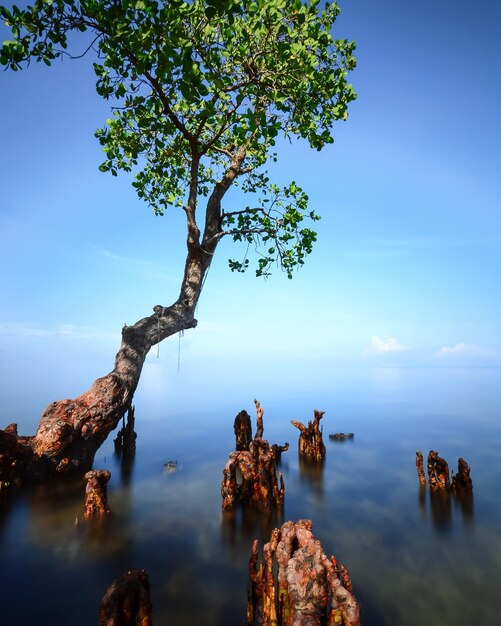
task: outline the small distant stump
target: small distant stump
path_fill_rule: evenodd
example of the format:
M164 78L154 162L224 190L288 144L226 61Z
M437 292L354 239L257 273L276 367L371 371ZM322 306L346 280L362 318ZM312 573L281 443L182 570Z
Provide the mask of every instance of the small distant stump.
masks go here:
M110 508L107 499L107 484L111 477L111 473L107 470L93 470L86 473L84 477L87 481L83 516L86 519L107 516L110 512Z
M314 421L309 421L306 427L302 422L291 420L291 424L300 430L298 446L300 456L316 461L321 461L325 458L326 450L323 440L322 432L320 428L320 421L324 415L325 411L319 411L314 409Z
M263 410L259 402L255 400L257 419L257 427L255 436L249 443L247 449L238 449L246 445L249 429L245 410L240 412L236 417L234 429L237 439L237 451L230 454L229 459L223 470L223 478L221 487L222 501L222 507L224 511L232 511L240 504L248 504L266 511L283 506L285 489L282 474L277 472L277 465L281 452L288 449L288 443L281 447L276 444L272 446L262 438L263 430ZM244 433L240 440L238 433Z
M135 420L135 407L131 406L127 413L127 422L123 421L122 424L122 428L118 431L117 436L114 440L115 453L125 461L132 460L135 454L137 434L134 430Z
M336 433L332 434L329 434L329 439L331 440L340 441L344 441L348 439L353 439L354 437L354 433Z
M148 573L143 569L129 571L114 581L107 590L101 601L99 608L99 626L152 626L152 608L150 583Z
M325 554L319 541L315 539L312 533L312 523L309 519L296 522L287 521L280 529L273 530L270 540L263 548L263 561L258 566L258 540L254 541L249 562L249 571L251 590L248 601L246 626L319 626L323 625L360 626L360 607L353 593L350 577L343 565L339 566L334 556L329 559Z

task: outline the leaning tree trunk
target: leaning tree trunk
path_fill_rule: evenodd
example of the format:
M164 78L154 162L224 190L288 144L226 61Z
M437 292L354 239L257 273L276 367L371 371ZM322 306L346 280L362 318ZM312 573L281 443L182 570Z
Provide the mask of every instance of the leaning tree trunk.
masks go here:
M115 367L109 374L96 380L89 390L73 400L64 400L52 403L43 412L33 443L34 452L48 456L55 464L58 471L67 471L77 467L85 469L92 464L95 453L129 408L139 381L144 361L151 347L168 337L186 329L195 327L197 323L193 314L201 291L203 278L210 264L211 257L199 249L199 254L188 254L183 283L178 301L169 307L155 306L153 315L140 320L132 326L123 326L121 344L115 359Z
M105 376L96 380L88 391L72 400L67 399L50 404L42 414L35 437L20 437L0 430L0 492L4 484L22 482L24 476L16 476L16 467L33 466L33 459L29 458L24 464L19 464L16 456L20 446L36 457L44 467L50 460L52 469L61 474L77 471L82 474L91 467L95 453L110 433L117 425L131 405L146 356L152 347L167 337L197 325L194 312L203 287L203 283L219 241L224 234L221 229L221 200L240 172L246 153L245 145L237 149L227 170L208 198L202 238L195 218L198 186L198 171L201 155L193 144L189 196L185 209L187 220L187 255L183 279L178 300L169 307L154 306L154 314L122 329L122 339L113 370ZM30 469L31 474L37 474L36 470Z
M121 344L115 359L114 369L107 375L97 379L89 389L75 399L67 399L51 403L42 414L36 434L33 438L27 438L36 455L42 458L49 458L56 472L62 474L76 471L83 472L91 467L95 453L131 406L133 396L138 384L145 359L151 347L168 337L186 329L195 327L197 322L194 316L195 307L201 292L204 278L213 256L202 250L201 246L190 246L179 299L169 307L155 306L153 315L140 320L133 325L123 327Z

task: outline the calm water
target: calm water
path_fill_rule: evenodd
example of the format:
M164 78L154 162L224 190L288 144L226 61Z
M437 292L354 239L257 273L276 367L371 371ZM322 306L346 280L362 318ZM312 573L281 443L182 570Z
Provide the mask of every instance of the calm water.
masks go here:
M113 455L112 436L98 453L94 467L110 469L109 499L113 514L107 524L95 527L75 524L83 509L83 483L56 485L17 494L0 502L0 623L10 626L39 625L90 626L96 622L98 604L109 583L129 568L146 567L152 582L155 625L238 626L244 622L248 559L253 538L268 540L270 529L288 519L310 518L327 554L335 554L351 572L355 593L361 602L364 626L443 626L498 625L501 606L501 369L394 369L333 371L331 384L321 391L295 390L286 396L259 397L265 410L265 436L271 443L289 441L292 448L283 455L282 466L286 490L283 517L267 520L257 514L222 515L220 489L222 469L234 445L233 418L243 407L253 416L253 397L242 397L238 403L206 400L204 411L192 409L188 398L181 409L159 405L139 389L136 399L137 452L133 466L125 469ZM434 496L420 489L415 468L415 451L420 448L425 455L433 447L455 468L460 455L470 463L475 493L470 503ZM314 408L325 410L324 429L327 457L322 471L302 465L297 456L298 431L289 424L290 419L311 420ZM327 434L340 431L356 433L353 441L329 442ZM165 473L162 466L171 459L178 462L178 472Z

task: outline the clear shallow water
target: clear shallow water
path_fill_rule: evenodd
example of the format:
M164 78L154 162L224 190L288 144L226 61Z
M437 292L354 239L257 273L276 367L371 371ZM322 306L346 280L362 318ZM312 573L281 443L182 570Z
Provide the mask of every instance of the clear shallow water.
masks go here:
M310 518L327 554L334 553L349 569L366 626L498 625L501 608L501 369L396 369L332 371L331 382L316 390L295 388L287 396L270 393L260 399L265 410L264 435L272 443L292 443L281 464L286 489L284 515L267 520L257 513L222 515L220 489L223 466L234 446L233 418L243 407L253 416L253 397L235 400L187 398L180 409L139 390L136 399L137 451L133 467L123 468L113 454L112 435L96 456L95 467L110 469L109 499L113 514L105 525L74 524L83 511L83 484L56 485L18 493L0 502L0 554L1 624L16 626L54 624L89 626L96 623L98 603L110 582L129 568L146 567L153 585L154 624L238 626L245 618L248 557L253 539L267 540L271 529L287 519ZM415 468L415 451L420 448L426 456L430 448L437 449L455 470L460 455L470 463L474 488L471 502L433 496L420 489ZM290 419L311 420L314 407L326 411L323 419L327 458L322 470L299 463L297 452L298 431L290 425ZM327 434L340 431L356 433L353 441L329 442ZM162 467L169 459L178 461L178 472L166 473Z

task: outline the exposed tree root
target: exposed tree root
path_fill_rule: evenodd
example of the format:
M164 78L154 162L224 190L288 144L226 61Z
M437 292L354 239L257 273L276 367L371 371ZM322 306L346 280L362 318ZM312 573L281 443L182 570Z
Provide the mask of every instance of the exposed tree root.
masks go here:
M99 608L99 626L152 626L152 605L150 595L150 583L148 574L144 569L128 571L110 585L101 601Z
M241 411L235 419L234 427L237 451L230 454L229 459L223 471L223 479L221 489L223 511L233 511L238 504L248 504L266 511L283 506L285 489L282 475L277 472L277 465L281 452L288 449L288 443L281 447L275 444L271 446L262 436L264 430L263 423L263 410L259 402L255 400L257 420L257 427L255 437L251 441L252 429L249 416L245 411Z
M291 424L300 430L299 443L298 441L299 455L302 457L306 457L312 460L319 461L325 458L326 450L325 446L323 442L322 431L320 427L320 421L323 417L325 412L314 409L314 421L309 421L307 427L301 422L291 420Z
M83 517L86 519L105 516L110 513L110 508L107 499L107 484L112 474L107 470L94 470L86 473L85 478L87 481Z
M312 523L309 519L296 522L287 521L280 529L273 530L270 540L263 548L263 561L258 565L258 540L254 541L249 562L249 572L251 587L247 608L247 626L324 626L338 624L344 626L360 626L360 606L353 594L350 577L343 565L338 565L334 555L329 559L325 554L319 541L315 539L312 533Z
M439 456L438 451L430 450L427 461L428 481L428 485L432 491L443 491L448 492L452 489L453 493L468 493L473 490L472 481L470 475L470 468L467 462L463 458L459 458L458 463L458 470L457 474L452 473L452 483L451 483L448 464L446 460ZM416 455L416 466L420 483L425 486L426 481L423 464L423 456L421 452L417 450Z

